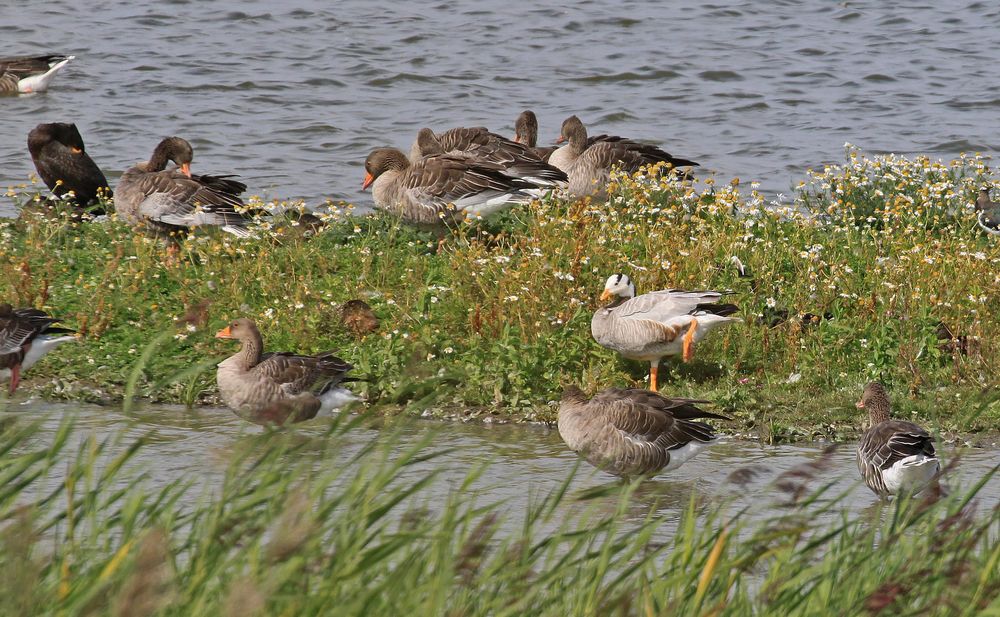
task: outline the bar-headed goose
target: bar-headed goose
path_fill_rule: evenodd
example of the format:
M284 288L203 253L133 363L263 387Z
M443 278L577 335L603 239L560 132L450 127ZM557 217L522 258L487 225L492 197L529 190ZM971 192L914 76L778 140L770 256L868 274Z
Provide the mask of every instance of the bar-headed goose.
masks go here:
M644 166L664 162L675 168L697 166L695 162L675 157L657 147L616 136L602 135L589 139L586 128L577 116L571 116L563 122L557 144L568 140L569 143L552 153L548 163L566 172L569 177L569 191L574 196L603 195L613 167L633 174Z
M887 392L881 383L871 381L864 389L861 400L856 403L857 408L868 410L871 427L862 435L857 448L857 463L862 476L869 488L882 499L904 492L915 493L926 487L937 475L940 468L932 437L922 428L910 422L890 419L891 406Z
M674 470L717 438L711 427L696 420L709 418L729 419L703 410L696 405L709 401L680 398L668 398L647 390L610 388L600 392L590 399L577 387L572 385L564 389L558 413L558 430L565 443L596 467L614 475L625 478Z
M724 292L712 291L689 291L678 289L654 291L636 297L636 286L626 275L616 274L608 278L600 300L615 298L613 302L599 309L593 316L591 326L593 338L602 346L616 351L627 359L650 361L650 390L657 391L658 364L663 357L681 355L685 363L693 357L695 344L701 340L712 330L719 326L743 320L731 315L739 310L735 304L719 304Z
M419 131L410 152L410 162L415 165L427 156L448 155L466 159L474 163L489 163L499 165L505 174L528 181L543 187L565 187L568 179L564 172L542 161L527 147L487 131L484 127L452 129L440 135L436 135L428 128L424 128Z
M13 394L19 385L21 373L29 368L48 352L64 342L75 340L74 331L66 328L55 326L60 320L40 310L32 308L15 309L9 304L0 304L0 379L10 382L9 393Z
M989 193L990 187L981 188L975 205L975 209L977 214L977 221L980 227L989 234L1000 235L1000 204L991 201Z
M0 94L8 94L42 92L46 90L56 74L61 69L76 56L56 55L46 55L44 56L29 56L0 58Z
M112 194L106 178L100 169L86 152L84 143L75 123L47 123L38 125L29 132L27 143L32 160L39 175L49 189L61 199L70 199L78 208L84 208L98 202L99 194L109 198ZM103 209L93 209L93 214L103 214Z
M308 356L285 352L263 353L262 337L255 323L251 319L242 318L234 321L216 334L216 338L235 339L241 341L241 350L218 365L217 381L221 397L227 406L243 419L260 424L282 424L312 419L321 411L331 410L357 399L345 389L336 386L347 380L345 375L354 367L329 352Z
M179 137L170 137L161 141L156 147L150 160L136 165L125 171L118 182L115 198L116 212L127 222L135 227L165 238L184 233L197 226L216 226L227 232L244 238L252 234L246 229L247 216L236 209L242 209L244 204L239 195L246 190L246 185L227 176L191 175L190 168L194 153L190 143ZM180 166L166 170L168 160Z
M380 148L371 152L365 162L366 174L362 189L372 187L374 206L398 215L403 221L416 224L436 224L462 220L468 215L486 216L519 204L529 203L537 192L546 188L539 184L507 175L500 165L483 161L472 161L464 157L447 155L427 156L413 165L402 151L394 148Z

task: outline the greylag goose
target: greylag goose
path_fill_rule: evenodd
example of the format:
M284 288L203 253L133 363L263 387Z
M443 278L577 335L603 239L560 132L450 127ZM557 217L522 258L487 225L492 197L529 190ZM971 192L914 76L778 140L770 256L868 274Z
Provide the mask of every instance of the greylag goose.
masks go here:
M326 411L343 405L355 398L346 389L336 387L347 379L346 374L354 367L329 352L308 356L284 352L263 353L263 340L255 323L246 317L234 321L216 334L216 338L233 339L241 341L241 350L218 365L217 382L222 399L239 417L258 424L282 424L312 419L321 411Z
M247 217L236 209L245 206L239 196L247 186L226 176L193 175L189 172L194 150L187 141L178 137L170 137L161 141L156 147L150 160L136 165L125 171L118 182L115 198L116 212L128 223L158 236L167 237L186 232L197 226L217 226L225 231L244 238L252 234L246 229ZM178 168L165 169L169 160L177 164Z
M628 173L634 173L644 166L664 162L675 168L699 165L693 161L677 158L657 147L614 136L602 135L588 139L586 128L577 116L571 116L563 122L557 144L568 140L569 143L552 153L548 163L566 172L569 177L569 192L575 196L602 196L612 169L617 167Z
M872 426L862 435L857 448L857 463L862 476L868 487L882 499L904 492L915 493L926 487L938 474L940 467L935 451L933 440L926 430L911 422L890 419L891 406L887 392L881 383L871 381L864 389L861 400L855 404L860 409L867 409Z
M7 94L41 92L46 90L56 74L61 69L76 56L56 55L30 56L0 58L0 94Z
M469 129L465 128L451 129L440 136L436 135L428 128L424 128L419 131L411 149L410 158L411 164L415 164L428 156L450 155L466 159L474 163L486 162L499 165L506 175L518 178L546 187L565 187L568 179L564 172L542 161L529 149L522 145L488 132L485 128Z
M10 382L9 393L14 394L20 382L21 373L29 368L43 356L60 344L76 339L73 330L55 326L60 320L40 310L32 308L13 309L11 304L0 304L0 379Z
M564 389L558 413L558 430L566 445L596 467L614 475L627 478L676 469L717 438L711 427L696 420L709 418L729 419L700 409L697 404L709 401L681 398L668 398L647 390L610 388L600 392L590 399L577 387L572 385Z
M989 193L990 187L982 187L976 202L975 207L977 214L977 221L980 227L989 234L1000 235L1000 204L991 201Z
M685 362L692 360L695 344L701 340L712 330L719 326L743 320L728 316L739 310L734 304L718 304L724 293L716 291L688 291L677 289L656 291L637 296L635 286L628 276L617 274L608 278L600 300L615 298L613 302L599 309L592 318L591 328L593 337L601 346L616 351L625 358L650 362L650 390L658 391L658 364L663 357L681 355Z
M83 140L75 124L69 123L50 123L38 125L29 132L27 143L32 160L39 175L49 189L61 199L69 199L79 208L84 208L98 202L99 194L109 198L112 194L105 176L96 164L86 152ZM103 209L96 208L91 211L95 214L104 214Z
M365 162L366 174L362 189L372 188L375 207L397 214L406 222L418 224L440 224L444 222L461 220L467 215L486 216L515 205L529 203L534 197L534 193L545 188L535 183L507 175L501 166L493 163L471 161L464 157L443 155L425 157L413 165L403 152L394 148L380 148L371 152Z
M531 149L541 160L548 162L551 155L558 147L541 147L537 146L538 124L535 114L530 110L525 110L518 117L515 122L515 134L514 141L524 145Z

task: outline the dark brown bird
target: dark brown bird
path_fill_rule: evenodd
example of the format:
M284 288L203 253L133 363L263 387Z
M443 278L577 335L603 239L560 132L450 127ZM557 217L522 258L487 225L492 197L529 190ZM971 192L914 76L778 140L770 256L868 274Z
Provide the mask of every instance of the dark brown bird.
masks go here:
M626 173L634 173L645 166L663 162L674 168L694 166L699 164L692 161L675 157L657 147L616 136L602 135L589 139L586 128L577 116L571 116L563 122L558 143L569 141L567 145L553 152L548 161L552 165L566 172L569 177L569 192L576 196L596 195L603 196L613 168L619 168Z
M341 323L348 329L353 332L355 336L359 338L376 331L380 325L380 321L366 302L358 299L347 301L342 307L341 312Z
M989 194L990 187L982 187L975 205L975 209L977 214L977 221L981 228L989 234L1000 235L1000 204L991 201Z
M537 144L538 130L538 121L533 111L529 110L525 110L518 117L515 122L515 132L514 141L524 145L531 149L541 160L548 162L551 155L557 148L557 146L545 147L539 147Z
M350 380L345 376L353 367L330 352L309 356L285 352L264 353L262 337L255 323L251 319L242 318L234 321L216 334L216 338L235 339L241 342L241 350L218 365L217 382L222 399L239 417L255 423L280 425L312 419L320 412L336 408L356 399L350 392L336 386Z
M76 57L63 55L46 55L42 56L27 56L0 58L0 94L10 94L40 92L46 91L56 73Z
M13 395L19 384L21 374L52 349L66 341L75 340L74 331L69 329L55 326L60 320L40 310L32 308L13 309L11 304L0 304L0 379L10 381L9 393Z
M106 178L100 169L87 153L81 136L75 124L69 123L49 123L38 125L29 132L27 143L32 160L39 175L49 189L61 199L69 199L77 208L86 208L99 202L99 195L109 199L112 194ZM92 214L104 214L104 208L91 208Z
M929 484L939 472L940 467L932 437L921 427L910 422L890 419L891 404L883 384L871 381L865 388L857 407L868 411L871 427L862 435L857 448L857 462L861 475L869 488L882 499L903 492L918 492Z
M696 406L709 401L681 398L669 398L644 389L606 389L590 399L577 387L571 385L564 389L558 415L558 430L565 443L596 467L616 476L631 477L674 470L717 438L710 426L696 420L709 418L729 419L703 410Z
M137 228L163 238L185 233L195 226L216 226L225 231L241 237L250 237L250 232L246 229L247 217L242 211L244 204L239 195L246 190L246 185L227 176L192 175L190 169L194 151L187 141L179 137L171 137L163 140L157 145L150 160L127 169L119 180L115 197L116 211L122 219ZM177 163L178 168L166 169L168 160Z

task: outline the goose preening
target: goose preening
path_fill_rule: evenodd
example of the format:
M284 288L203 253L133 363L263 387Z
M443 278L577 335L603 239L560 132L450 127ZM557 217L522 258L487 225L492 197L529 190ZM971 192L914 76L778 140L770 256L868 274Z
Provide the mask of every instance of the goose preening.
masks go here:
M84 208L98 202L99 194L109 198L112 194L105 176L96 164L86 152L84 143L75 123L47 123L38 125L29 132L27 143L32 160L39 175L49 189L61 199L69 199L79 208ZM104 214L103 209L93 209L93 214Z
M345 375L354 367L329 352L308 356L285 352L264 353L262 337L255 323L246 317L234 321L216 334L217 338L240 340L241 346L239 352L218 364L217 381L222 399L239 417L258 424L282 424L312 419L320 412L334 409L356 399L349 391L337 386L348 380Z
M990 187L983 187L980 190L975 206L979 226L988 233L996 235L1000 235L1000 204L991 201L989 193Z
M129 224L158 236L167 237L186 232L197 226L216 226L225 231L241 237L249 237L246 215L237 210L245 206L239 195L246 190L246 185L227 176L191 175L190 164L193 158L193 149L187 141L178 137L170 137L161 141L156 147L150 160L136 165L125 171L118 182L115 197L116 212ZM166 170L168 160L180 166Z
M591 326L593 338L602 346L616 351L626 358L650 362L650 390L657 391L658 365L663 357L681 355L685 362L692 360L695 344L700 341L712 330L719 326L743 320L731 315L739 310L736 305L719 303L724 292L706 290L694 291L672 289L650 292L636 297L636 287L627 275L617 274L608 278L600 300L615 298L613 302L599 309L593 316Z
M29 56L0 58L0 94L7 94L41 92L46 90L56 74L61 69L76 56L58 55L46 55L44 56Z
M569 193L575 196L602 196L613 168L619 168L628 173L634 173L644 166L664 162L673 168L697 166L696 162L675 157L659 148L620 137L605 135L588 138L587 129L577 116L571 116L563 122L557 143L568 141L566 145L553 152L548 160L550 164L566 172L569 177Z
M476 128L456 128L436 136L430 128L424 128L419 131L410 152L410 163L415 164L428 156L448 155L463 158L473 163L484 162L499 165L505 174L531 182L543 187L565 187L568 179L565 173L541 160L533 151L525 146L490 132L483 127Z
M596 467L614 475L626 478L676 469L717 438L711 427L697 420L710 418L729 419L703 410L696 405L709 401L681 398L670 398L642 389L606 389L589 399L578 387L571 385L564 389L558 413L558 430L566 445Z
M871 426L862 436L857 447L857 463L863 479L870 489L882 498L905 492L917 493L929 484L939 472L940 467L932 437L922 428L910 422L890 419L890 401L884 386L877 382L870 382L864 389L861 400L856 403L857 408L868 410Z
M10 382L9 393L13 394L19 385L21 374L58 345L75 339L73 330L56 326L60 319L51 316L43 311L32 308L15 309L9 304L0 304L0 379Z
M541 147L537 146L538 126L537 118L532 110L525 110L518 117L515 122L515 132L514 141L518 143L523 144L529 148L543 161L548 162L551 155L557 148L556 146L548 147Z
M507 175L500 165L483 161L473 161L461 156L443 155L425 157L413 164L403 152L394 148L380 148L371 152L365 162L366 174L362 189L372 187L373 199L376 208L392 212L408 223L431 224L461 220L468 215L486 216L516 205L529 203L538 191L547 188L537 183Z

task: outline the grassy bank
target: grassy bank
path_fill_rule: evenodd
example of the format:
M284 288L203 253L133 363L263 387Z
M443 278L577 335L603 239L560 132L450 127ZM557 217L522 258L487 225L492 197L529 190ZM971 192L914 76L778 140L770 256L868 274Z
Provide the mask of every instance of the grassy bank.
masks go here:
M79 328L85 338L79 345L63 347L28 373L28 384L47 396L118 401L133 374L131 393L147 398L191 403L213 400L215 360L235 350L211 335L229 319L245 315L259 321L268 348L313 352L333 348L371 380L357 386L372 404L431 415L553 421L561 381L573 380L591 389L643 382L648 367L621 359L590 340L589 322L606 277L619 272L631 275L641 291L671 287L732 289L746 322L717 333L698 349L691 365L670 364L663 391L712 399L737 421L728 429L778 439L852 435L860 423L853 404L865 382L876 377L890 384L899 411L946 432L976 433L1000 422L1000 242L977 229L971 209L976 189L990 177L982 159L965 158L946 164L895 157L866 158L851 149L846 164L811 174L786 203L768 203L741 183L688 185L642 178L620 178L607 205L548 201L439 236L403 227L384 217L352 218L336 207L324 215L326 226L315 233L289 221L262 224L258 240L200 234L184 242L179 265L168 265L159 244L134 235L117 221L100 224L33 218L3 223L0 251L0 294L11 302L45 307ZM365 298L382 320L380 331L359 339L339 324L339 305L353 298ZM736 255L752 274L741 278L730 260ZM941 339L942 322L958 340ZM132 371L145 352L142 371Z
M992 475L943 499L904 500L854 516L842 511L842 496L823 490L824 457L786 474L756 506L774 501L771 517L753 519L722 503L690 503L675 532L664 542L658 508L634 500L635 485L611 484L580 495L564 484L538 493L524 512L471 502L470 489L481 468L450 489L432 488L438 480L424 463L437 455L425 442L402 448L386 433L362 446L342 415L324 434L269 432L242 437L220 463L220 481L198 474L155 487L140 477L132 459L145 445L114 435L79 435L69 422L45 435L27 422L7 422L0 438L0 587L6 615L162 615L251 617L257 615L723 615L993 615L1000 601L1000 509L979 503L975 493ZM346 464L339 464L345 442L362 449Z

